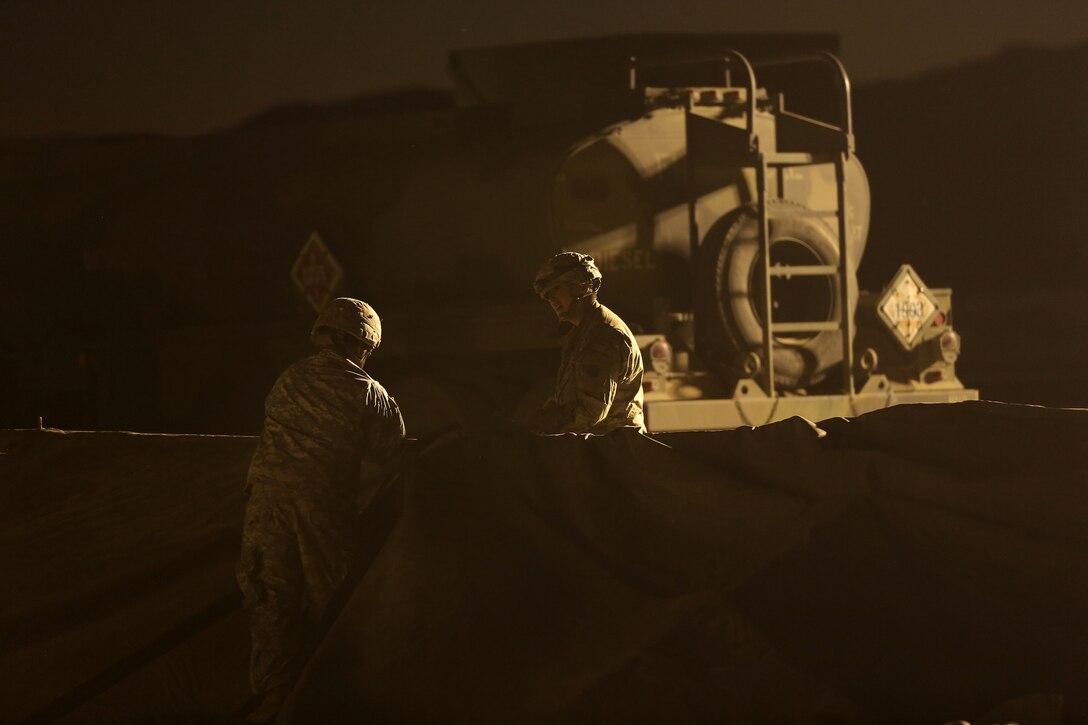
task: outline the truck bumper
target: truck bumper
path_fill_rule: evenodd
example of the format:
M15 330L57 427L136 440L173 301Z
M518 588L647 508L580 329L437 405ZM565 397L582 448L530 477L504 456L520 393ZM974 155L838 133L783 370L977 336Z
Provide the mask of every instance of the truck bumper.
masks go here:
M660 432L731 429L746 426L758 426L797 416L816 422L833 417L853 417L876 410L902 404L923 403L952 403L979 399L978 389L951 389L913 390L890 390L875 392L862 392L852 395L789 395L770 397L761 394L738 396L732 398L656 401L646 402L646 423L649 432Z

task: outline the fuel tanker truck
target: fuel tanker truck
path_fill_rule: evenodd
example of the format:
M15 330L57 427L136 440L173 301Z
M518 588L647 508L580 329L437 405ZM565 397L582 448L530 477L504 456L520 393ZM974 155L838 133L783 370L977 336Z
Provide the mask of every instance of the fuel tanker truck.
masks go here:
M765 64L771 78L802 80L801 96L810 100L804 113L790 106L790 95L761 83L764 69L732 49L716 57L651 64L631 58L628 88L639 110L571 147L562 162L553 190L551 230L556 247L593 254L605 275L602 298L638 330L644 358L647 427L652 431L715 429L762 424L799 414L812 420L854 415L900 403L977 400L977 391L964 388L954 372L962 341L953 326L951 290L927 287L918 272L905 263L881 291L858 291L857 271L867 244L871 191L854 146L849 78L832 53ZM677 85L686 72L697 82Z

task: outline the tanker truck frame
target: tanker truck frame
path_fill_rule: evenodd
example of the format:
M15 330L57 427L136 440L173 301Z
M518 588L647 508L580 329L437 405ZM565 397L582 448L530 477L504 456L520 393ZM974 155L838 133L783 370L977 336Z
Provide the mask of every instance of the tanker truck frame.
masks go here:
M552 235L560 248L594 254L606 275L604 301L632 321L644 355L647 428L652 432L731 428L763 424L798 415L814 420L855 415L901 403L955 402L978 399L978 391L963 387L954 370L962 343L952 324L951 289L929 288L911 266L905 263L882 290L868 293L857 289L857 270L867 239L870 206L868 181L855 153L849 77L838 59L829 53L756 65L732 49L716 57L652 63L631 58L629 90L642 105L638 112L574 146L566 156L557 177L552 210ZM831 88L813 93L834 118L823 120L787 109L786 94L760 87L755 68L793 79L806 69L819 69ZM705 80L697 84L675 83L686 73ZM721 80L705 82L708 68Z

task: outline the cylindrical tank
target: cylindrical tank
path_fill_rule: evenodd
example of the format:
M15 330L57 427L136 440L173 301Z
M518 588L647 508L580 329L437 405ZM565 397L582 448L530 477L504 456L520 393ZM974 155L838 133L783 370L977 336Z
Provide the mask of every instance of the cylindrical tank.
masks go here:
M551 232L561 247L595 255L604 273L608 301L633 327L659 331L661 313L695 312L695 352L706 366L730 379L752 375L752 356L762 348L762 254L758 239L756 169L710 158L692 159L688 151L685 108L663 108L615 125L575 146L563 160L553 195ZM810 162L771 172L768 177L768 209L772 264L805 265L836 265L841 247L836 217L812 213L836 210L838 203L834 161L813 156ZM843 358L840 331L775 336L775 384L790 389L816 384ZM773 301L775 322L841 320L841 281L835 276L799 276L775 281ZM869 218L869 186L861 163L852 154L845 160L848 273L854 277L865 247ZM760 110L761 148L774 152L774 115Z

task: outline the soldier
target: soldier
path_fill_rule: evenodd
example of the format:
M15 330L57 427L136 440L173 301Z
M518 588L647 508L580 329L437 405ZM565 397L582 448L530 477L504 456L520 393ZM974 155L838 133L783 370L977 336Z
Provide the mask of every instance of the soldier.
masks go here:
M249 491L237 577L245 598L251 633L250 680L258 702L248 719L258 721L270 719L280 708L316 640L319 625L331 599L348 574L355 554L362 464L393 466L404 445L405 429L398 406L385 389L362 369L381 340L381 323L375 311L363 301L338 297L324 306L313 327L310 338L321 350L294 364L281 375L266 398L264 427L248 472L246 487Z
M564 251L546 262L535 277L534 289L539 296L548 302L559 319L572 324L573 328L564 341L555 391L545 405L535 426L537 433L548 434L574 433L585 434L603 434L620 429L630 429L644 432L642 379L643 368L640 350L631 332L621 318L596 300L602 276L590 255Z

